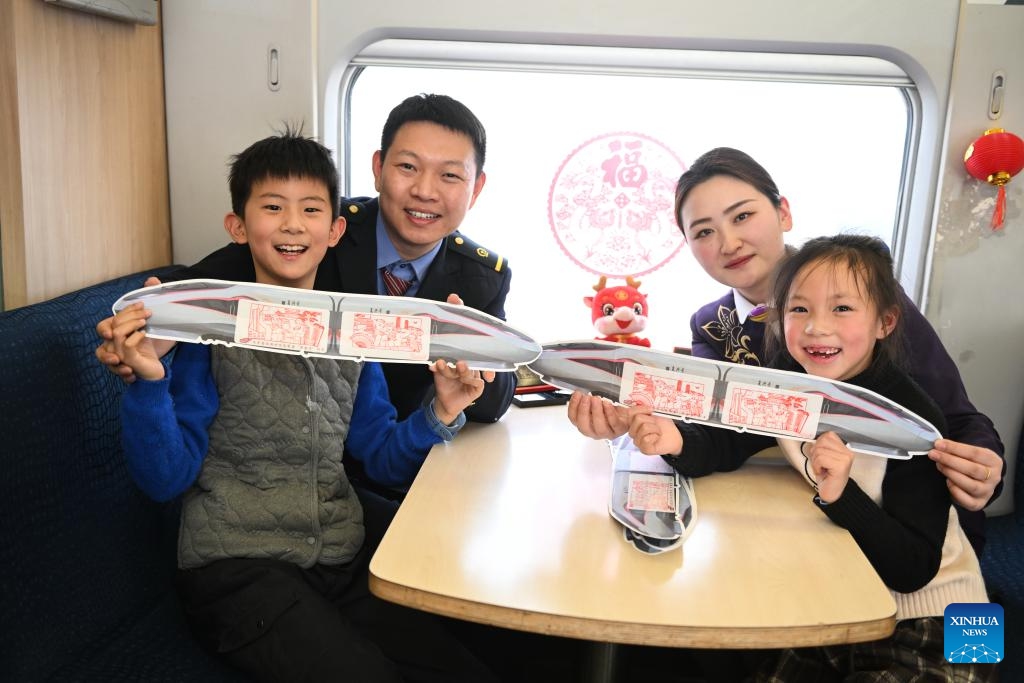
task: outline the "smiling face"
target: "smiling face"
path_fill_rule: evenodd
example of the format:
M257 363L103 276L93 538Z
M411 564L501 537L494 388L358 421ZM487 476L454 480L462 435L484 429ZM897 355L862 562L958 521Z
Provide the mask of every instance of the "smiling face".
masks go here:
M225 218L225 228L236 243L249 244L255 267L257 282L306 289L313 288L317 269L329 246L335 246L344 232L345 222L343 218L331 219L332 209L326 185L321 181L295 177L286 179L268 178L254 184L245 206L244 217L231 212Z
M400 127L384 158L378 150L373 156L373 171L386 233L403 259L412 260L430 251L439 241L458 229L468 211L473 205L485 182L485 174L477 174L474 145L469 137L431 122L414 121Z
M876 342L886 337L894 328L897 314L893 310L880 315L875 304L865 297L863 284L845 264L824 264L818 260L803 267L794 280L784 309L783 318L786 347L790 354L809 374L837 380L846 380L867 369L872 361Z
M722 284L734 288L754 304L767 302L774 269L785 255L784 233L793 227L787 200L783 199L777 209L768 197L748 183L728 175L717 175L690 189L680 212L681 224L693 256L708 274Z

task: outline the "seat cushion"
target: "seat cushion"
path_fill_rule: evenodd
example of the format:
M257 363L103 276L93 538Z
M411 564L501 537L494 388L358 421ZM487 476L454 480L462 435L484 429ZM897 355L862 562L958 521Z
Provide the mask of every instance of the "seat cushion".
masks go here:
M128 474L120 446L119 401L124 383L99 364L93 354L98 341L94 325L111 314L111 305L121 294L141 286L148 275L163 273L159 269L120 278L44 302L0 314L0 494L0 664L5 680L34 681L51 679L55 672L105 650L116 633L129 633L133 624L156 618L154 608L173 598L172 582L176 566L177 507L151 502L136 488ZM166 639L188 639L180 620L167 624ZM148 654L159 656L159 645ZM162 630L154 620L153 633Z
M986 527L986 544L981 560L982 570L990 596L1004 607L1004 646L1006 650L1004 661L1000 665L1001 681L1024 681L1024 524L1013 514L987 518ZM1022 499L1018 498L1018 507Z
M110 683L136 681L151 683L197 683L212 682L241 683L250 679L220 660L205 653L190 636L179 604L175 596L168 594L149 613L139 620L116 631L95 651L86 653L79 659L64 666L51 676L52 681Z

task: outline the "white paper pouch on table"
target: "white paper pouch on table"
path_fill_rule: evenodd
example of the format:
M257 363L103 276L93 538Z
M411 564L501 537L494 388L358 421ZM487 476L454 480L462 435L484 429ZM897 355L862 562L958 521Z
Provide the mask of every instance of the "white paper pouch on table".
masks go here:
M610 515L623 526L625 539L644 553L664 552L680 546L695 522L692 486L688 480L677 473L661 457L642 454L627 434L609 442L612 458L612 479L609 506Z

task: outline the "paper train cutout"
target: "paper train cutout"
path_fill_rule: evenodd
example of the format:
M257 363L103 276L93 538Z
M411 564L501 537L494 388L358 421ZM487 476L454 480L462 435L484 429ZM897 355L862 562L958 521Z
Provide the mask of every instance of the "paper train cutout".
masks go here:
M941 435L929 422L874 392L845 383L799 373L722 362L624 344L587 340L540 344L503 321L473 308L411 297L356 295L247 283L202 279L167 283L128 292L113 305L114 312L139 301L153 312L146 325L149 336L183 342L234 345L277 352L345 359L411 363L464 360L475 370L511 371L524 364L553 386L592 393L622 404L645 404L666 417L737 430L808 441L827 431L835 431L853 451L902 459L927 452Z
M148 336L183 342L221 344L311 356L387 362L431 363L438 359L466 361L470 368L479 370L510 371L537 358L541 349L536 341L497 318L471 308L419 298L357 295L217 280L184 280L133 290L113 304L114 313L133 303L142 302L153 312L147 323Z
M544 381L564 389L585 391L623 404L642 404L652 406L656 414L717 427L808 441L829 430L837 433L852 451L904 460L927 452L941 435L931 423L877 393L849 384L800 373L723 362L603 341L570 341L543 345L540 357L529 365Z

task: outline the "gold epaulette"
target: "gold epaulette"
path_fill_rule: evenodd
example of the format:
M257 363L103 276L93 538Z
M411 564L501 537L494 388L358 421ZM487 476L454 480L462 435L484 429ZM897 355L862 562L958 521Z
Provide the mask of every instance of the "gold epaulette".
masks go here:
M489 250L457 232L455 232L447 237L448 248L454 251L474 259L497 272L501 272L505 264L503 257Z

